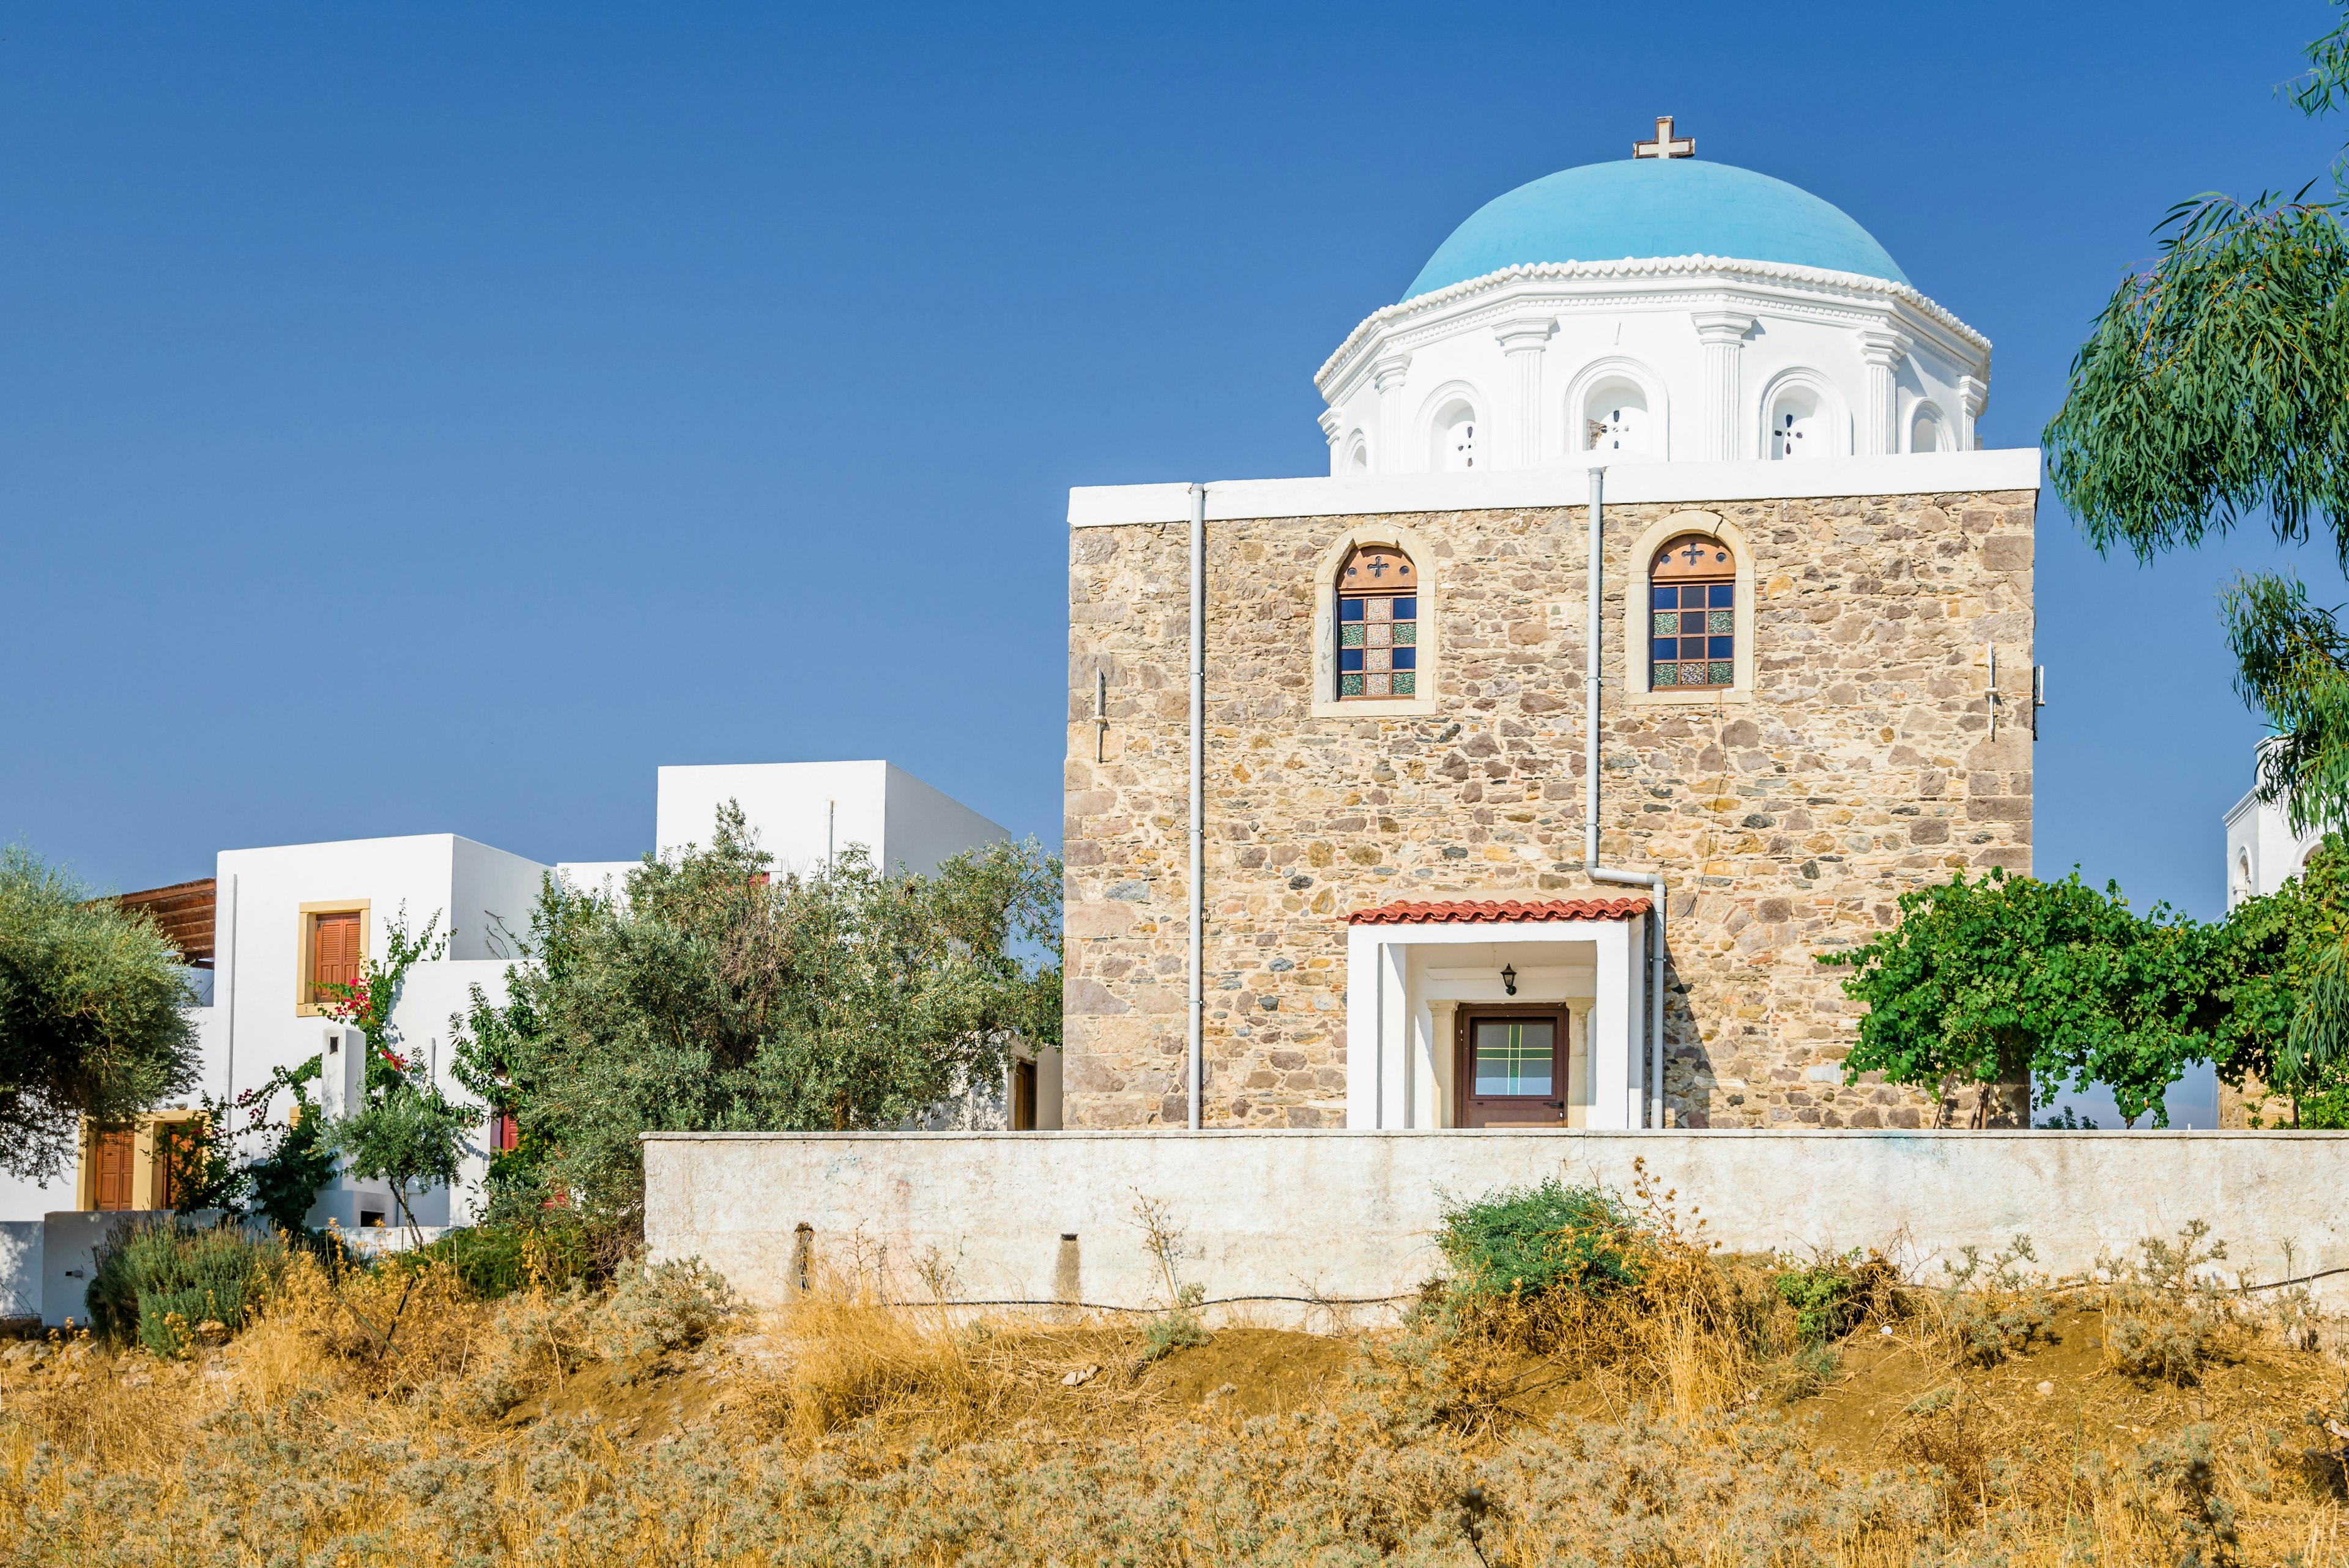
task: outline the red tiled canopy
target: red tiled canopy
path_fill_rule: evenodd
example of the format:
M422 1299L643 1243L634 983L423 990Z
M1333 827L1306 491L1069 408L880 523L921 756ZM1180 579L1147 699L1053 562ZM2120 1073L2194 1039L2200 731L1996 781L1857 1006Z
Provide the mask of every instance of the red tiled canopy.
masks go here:
M1394 903L1356 911L1348 916L1349 924L1496 923L1566 920L1617 920L1647 913L1651 904L1644 896L1612 899L1536 901L1458 901Z

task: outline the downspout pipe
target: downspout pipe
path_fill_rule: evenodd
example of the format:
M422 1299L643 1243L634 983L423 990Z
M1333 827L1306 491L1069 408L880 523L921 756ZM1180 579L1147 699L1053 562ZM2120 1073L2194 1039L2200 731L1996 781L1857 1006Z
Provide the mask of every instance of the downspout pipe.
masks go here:
M1641 872L1606 867L1599 863L1600 833L1602 701L1601 697L1603 567L1604 466L1589 467L1586 704L1586 781L1585 872L1593 882L1649 888L1651 897L1650 1002L1647 1060L1646 1123L1659 1130L1665 1125L1664 1069L1664 981L1666 963L1667 882L1662 872ZM1623 653L1628 665L1637 650L1627 645Z
M1188 841L1188 964L1186 1074L1188 1129L1195 1130L1203 1126L1204 946L1204 765L1205 650L1206 484L1190 485L1189 582L1190 769Z

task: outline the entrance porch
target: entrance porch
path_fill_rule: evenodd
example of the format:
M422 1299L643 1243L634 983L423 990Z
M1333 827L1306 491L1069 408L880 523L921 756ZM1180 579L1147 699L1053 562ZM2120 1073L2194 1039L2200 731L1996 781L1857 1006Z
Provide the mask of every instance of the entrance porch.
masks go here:
M1641 1019L1645 1012L1647 898L1390 904L1350 916L1347 1017L1347 1126L1402 1130L1490 1126L1629 1129L1642 1126Z

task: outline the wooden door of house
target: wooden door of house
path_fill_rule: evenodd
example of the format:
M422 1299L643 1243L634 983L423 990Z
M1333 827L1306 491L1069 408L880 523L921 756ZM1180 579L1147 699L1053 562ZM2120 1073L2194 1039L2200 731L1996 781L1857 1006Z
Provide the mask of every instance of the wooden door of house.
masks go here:
M1460 1087L1459 1126L1562 1126L1567 1120L1568 1016L1564 1009L1546 1007L1464 1009L1456 1048L1455 1081Z
M100 1211L128 1211L136 1207L133 1188L135 1133L132 1130L101 1130L96 1135L97 1171L97 1208Z

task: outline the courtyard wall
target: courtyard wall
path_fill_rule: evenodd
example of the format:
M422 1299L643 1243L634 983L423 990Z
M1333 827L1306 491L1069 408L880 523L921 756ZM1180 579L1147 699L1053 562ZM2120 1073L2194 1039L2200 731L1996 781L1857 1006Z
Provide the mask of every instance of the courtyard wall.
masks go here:
M2227 1245L2226 1278L2323 1274L2318 1294L2343 1300L2349 1279L2349 1214L2335 1199L2349 1173L2349 1133L1932 1131L1587 1131L1548 1129L1299 1133L1251 1130L1017 1134L647 1134L647 1238L655 1258L702 1257L758 1304L785 1301L806 1264L883 1271L903 1296L970 1300L1076 1300L1115 1306L1164 1305L1164 1290L1136 1209L1150 1201L1180 1235L1179 1277L1216 1297L1284 1297L1253 1305L1274 1321L1313 1322L1323 1300L1378 1316L1438 1271L1433 1238L1446 1202L1554 1176L1631 1191L1642 1174L1682 1220L1732 1252L1879 1249L1928 1281L1971 1245L1988 1258L2025 1234L2049 1274L2074 1274L2202 1219Z

